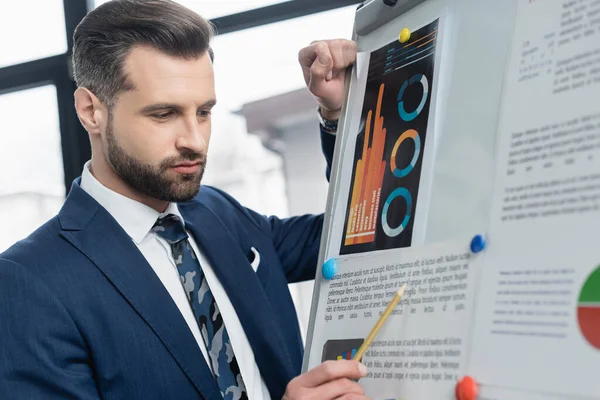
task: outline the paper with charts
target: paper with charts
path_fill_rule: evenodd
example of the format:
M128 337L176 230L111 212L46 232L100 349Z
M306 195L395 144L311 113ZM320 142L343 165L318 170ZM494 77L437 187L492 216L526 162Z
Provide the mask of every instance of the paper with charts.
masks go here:
M417 207L428 204L423 188L433 167L424 155L436 139L430 124L437 108L431 99L437 88L436 47L443 35L439 18L417 30L406 46L396 41L369 53L359 130L349 147L354 154L350 184L339 189L346 194L341 240L334 278L320 284L307 367L311 368L326 360L351 359L398 288L407 281L406 294L363 359L370 374L359 382L372 399L454 399L456 380L467 374L478 380L481 400L600 399L600 237L598 231L600 208L600 0L547 0L543 1L519 1L498 120L497 155L487 233L488 246L479 254L469 249L470 237L460 237L437 243L419 244L413 234L419 224Z
M337 273L330 283L321 286L322 305L318 308L316 317L319 322L315 327L311 350L316 354L310 364L314 366L326 360L351 359L395 293L404 282L409 282L405 294L362 360L369 370L367 377L359 381L371 399L451 399L455 383L464 369L472 307L475 274L471 262L468 237L434 245L411 247L400 250L389 250L370 255L339 256Z
M340 254L347 254L411 246L416 207L419 199L419 190L425 146L431 147L434 138L428 138L428 124L430 112L438 27L438 20L412 33L410 43L402 44L397 40L371 53L366 82L366 89L360 123L360 132L355 141L353 169ZM396 160L408 160L403 165Z

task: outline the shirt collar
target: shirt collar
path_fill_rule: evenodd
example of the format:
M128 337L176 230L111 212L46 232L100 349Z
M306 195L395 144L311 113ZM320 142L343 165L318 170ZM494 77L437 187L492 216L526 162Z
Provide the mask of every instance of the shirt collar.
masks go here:
M98 181L93 175L90 170L90 160L84 166L81 179L81 188L97 201L102 206L106 209L131 238L136 244L140 244L152 228L158 218L170 214L176 215L183 223L183 219L179 211L176 203L170 203L165 211L161 213L139 202L124 196L108 188Z

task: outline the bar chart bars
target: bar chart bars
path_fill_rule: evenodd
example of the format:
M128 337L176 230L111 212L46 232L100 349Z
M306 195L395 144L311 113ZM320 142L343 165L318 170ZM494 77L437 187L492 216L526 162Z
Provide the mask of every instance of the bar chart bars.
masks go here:
M379 211L381 192L386 165L386 161L383 160L384 149L386 141L386 130L383 125L385 120L381 115L381 108L385 85L381 83L374 118L373 120L373 110L369 111L368 115L362 154L357 163L356 167L355 184L353 188L345 239L345 245L373 242L375 238L377 218ZM369 146L371 133L373 135L372 142ZM373 121L373 129L371 127Z

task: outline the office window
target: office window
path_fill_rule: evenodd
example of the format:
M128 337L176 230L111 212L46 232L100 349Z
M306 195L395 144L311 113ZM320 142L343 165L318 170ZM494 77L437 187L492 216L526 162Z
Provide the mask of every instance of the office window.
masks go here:
M297 59L298 51L316 39L351 38L355 6L339 9L222 35L214 38L212 45L215 52L215 74L218 103L213 114L213 129L206 182L230 191L243 204L264 213L285 216L295 210L289 210L281 157L262 147L258 137L247 133L244 121L237 112L246 103L305 87L301 69ZM314 132L307 133L317 138L319 129L315 126Z
M238 109L244 103L291 91L305 86L301 69L298 63L298 51L315 40L344 38L349 39L351 36L356 5L343 8L222 35L215 37L212 44L215 54L215 71L219 102L232 110Z
M63 0L30 0L26 1L3 1L0 5L0 50L0 67L16 64L65 53L67 48L63 3Z
M194 10L205 18L210 19L263 7L279 3L286 2L281 0L198 0L175 0L179 3L184 5L189 8ZM94 3L95 7L107 2L109 0L95 0Z
M2 171L0 175L0 218L2 225L0 232L0 253L16 241L25 237L40 225L57 213L63 201L65 192L56 90L54 84L7 94L0 96L0 167Z

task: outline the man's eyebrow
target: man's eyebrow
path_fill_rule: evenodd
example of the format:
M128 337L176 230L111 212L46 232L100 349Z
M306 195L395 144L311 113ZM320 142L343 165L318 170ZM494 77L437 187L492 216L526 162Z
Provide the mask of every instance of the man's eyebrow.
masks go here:
M213 99L209 100L200 106L199 108L210 108L215 106L217 102L216 99Z
M157 111L167 110L171 109L172 110L181 110L182 108L181 106L173 103L159 103L155 104L152 104L142 108L140 112L144 114L150 114ZM210 108L216 105L216 99L211 99L204 103L198 108Z
M181 106L171 103L159 103L155 104L152 104L145 107L140 110L141 113L146 114L150 114L157 111L161 111L170 109L177 110L181 110Z

